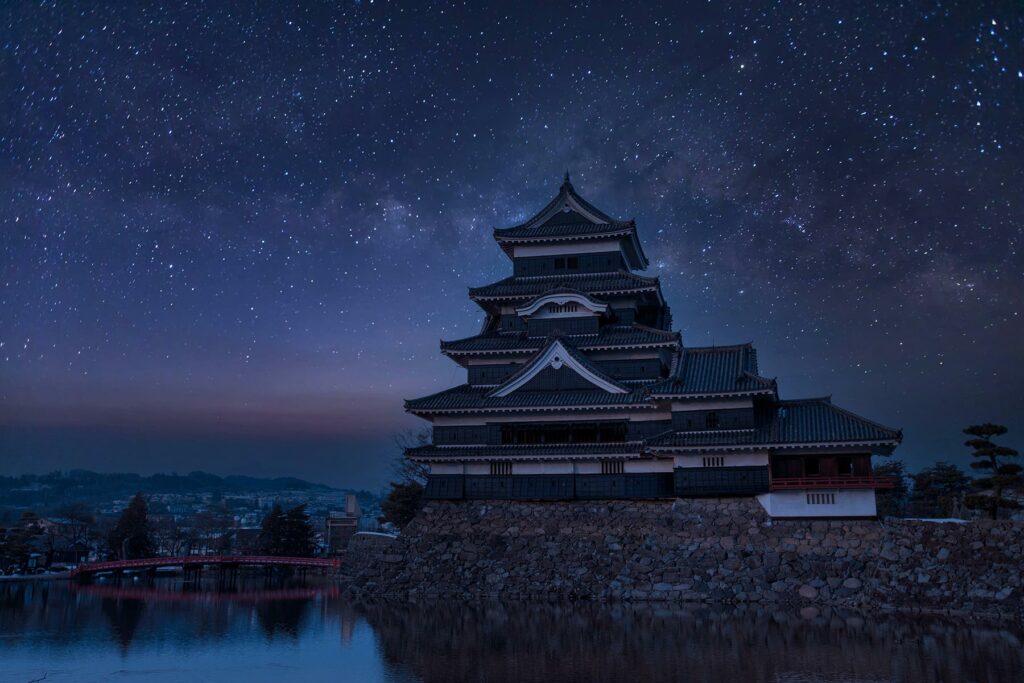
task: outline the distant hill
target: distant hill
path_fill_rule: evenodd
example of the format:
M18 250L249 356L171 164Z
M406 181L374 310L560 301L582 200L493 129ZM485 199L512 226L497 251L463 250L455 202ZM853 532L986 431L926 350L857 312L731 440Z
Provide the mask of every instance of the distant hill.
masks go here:
M222 477L204 472L191 472L186 475L170 474L141 475L128 473L100 473L83 470L74 470L66 472L56 472L42 475L0 476L0 507L31 507L35 509L50 508L73 502L105 503L113 500L127 498L140 491L147 495L171 493L180 494L254 494L285 490L313 492L327 492L340 490L328 486L290 477L274 478L261 478L237 475Z

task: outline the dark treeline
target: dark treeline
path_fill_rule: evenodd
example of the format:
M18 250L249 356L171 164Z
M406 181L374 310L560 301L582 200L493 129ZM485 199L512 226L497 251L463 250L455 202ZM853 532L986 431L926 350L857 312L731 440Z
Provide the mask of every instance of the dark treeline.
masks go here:
M274 478L261 478L237 475L223 477L203 472L193 472L183 475L175 474L157 474L146 476L129 473L99 473L83 470L74 470L66 472L54 472L40 475L0 476L0 504L13 507L51 508L73 502L107 502L118 499L127 499L140 490L148 495L161 494L203 494L207 493L236 494L261 493L284 490L311 491L333 491L332 487L290 477Z

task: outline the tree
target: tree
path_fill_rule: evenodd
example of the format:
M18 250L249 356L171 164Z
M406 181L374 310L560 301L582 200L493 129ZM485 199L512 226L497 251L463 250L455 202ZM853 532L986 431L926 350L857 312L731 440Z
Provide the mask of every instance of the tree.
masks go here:
M904 463L899 460L891 460L873 467L873 474L877 476L892 477L895 483L894 488L878 490L876 494L877 509L879 517L901 517L905 515L909 500L909 483Z
M397 482L417 482L422 485L426 484L429 473L429 465L411 460L406 455L408 450L428 445L431 439L431 430L428 428L415 432L411 430L394 435L393 439L401 454L392 464L392 472Z
M421 507L424 488L419 482L412 481L404 482L390 482L391 490L381 504L382 515L380 519L383 522L388 522L399 528L406 526L415 516Z
M258 544L261 554L275 556L284 556L285 515L279 503L275 503L262 521Z
M422 505L423 495L430 468L425 464L414 461L407 457L408 450L429 444L431 433L429 428L415 432L410 431L395 435L394 440L402 452L391 468L396 479L390 482L391 489L381 504L382 514L378 521L392 524L401 529L412 520Z
M258 542L261 554L276 556L305 557L313 555L315 550L314 531L304 504L292 508L285 512L277 502L263 519Z
M972 509L985 510L992 520L998 518L999 509L1018 509L1022 507L1016 500L1003 496L1008 489L1020 488L1024 483L1021 476L1022 466L1006 460L1018 457L1018 450L996 444L992 441L993 437L1006 434L1008 430L1005 426L987 423L979 425L973 425L963 429L964 433L974 437L964 442L966 446L973 449L972 456L975 460L970 464L973 469L985 471L989 475L975 480L975 484L987 492L969 495L965 500L965 505Z
M32 551L32 542L34 537L38 536L42 533L39 523L39 518L35 513L27 511L22 514L15 526L6 530L0 544L0 563L5 569L17 564L24 569Z
M315 550L314 530L310 522L310 518L306 511L306 505L302 504L288 510L285 514L285 533L284 544L286 555L294 557L309 557L313 555Z
M914 485L910 500L910 514L919 517L950 517L953 509L969 488L970 480L956 465L945 461L940 461L911 476Z
M60 526L61 534L68 544L74 547L80 546L88 547L94 536L96 518L91 508L85 502L78 502L61 506L56 513L60 520Z
M122 559L131 559L151 557L154 551L149 522L147 504L140 491L135 495L121 515L108 538L108 542L111 552Z

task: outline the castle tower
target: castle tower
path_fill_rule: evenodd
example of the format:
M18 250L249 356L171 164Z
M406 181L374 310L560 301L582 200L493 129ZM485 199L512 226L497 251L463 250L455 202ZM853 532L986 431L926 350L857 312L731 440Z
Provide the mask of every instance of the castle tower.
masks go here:
M686 347L673 325L658 278L639 275L648 265L634 222L613 219L580 197L566 175L557 195L540 212L521 225L494 230L494 238L512 262L512 276L468 292L484 313L482 332L470 338L441 342L441 351L467 370L467 383L439 393L406 402L406 410L433 423L433 444L408 450L406 456L430 466L426 495L434 499L594 500L756 495L769 514L779 517L870 517L876 514L874 491L892 484L871 474L871 454L891 454L902 434L834 406L828 398L780 400L775 380L760 375L753 345Z

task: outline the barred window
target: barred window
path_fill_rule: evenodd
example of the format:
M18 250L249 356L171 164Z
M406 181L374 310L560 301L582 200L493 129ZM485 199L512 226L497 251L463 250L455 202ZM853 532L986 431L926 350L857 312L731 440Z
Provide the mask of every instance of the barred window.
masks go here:
M620 460L612 460L610 461L602 461L601 466L601 474L624 474L624 461Z
M703 467L724 467L724 456L704 456L702 460L703 460Z
M831 505L835 504L835 493L806 493L807 505Z
M501 475L506 476L512 474L512 462L492 462L490 465L490 475Z

